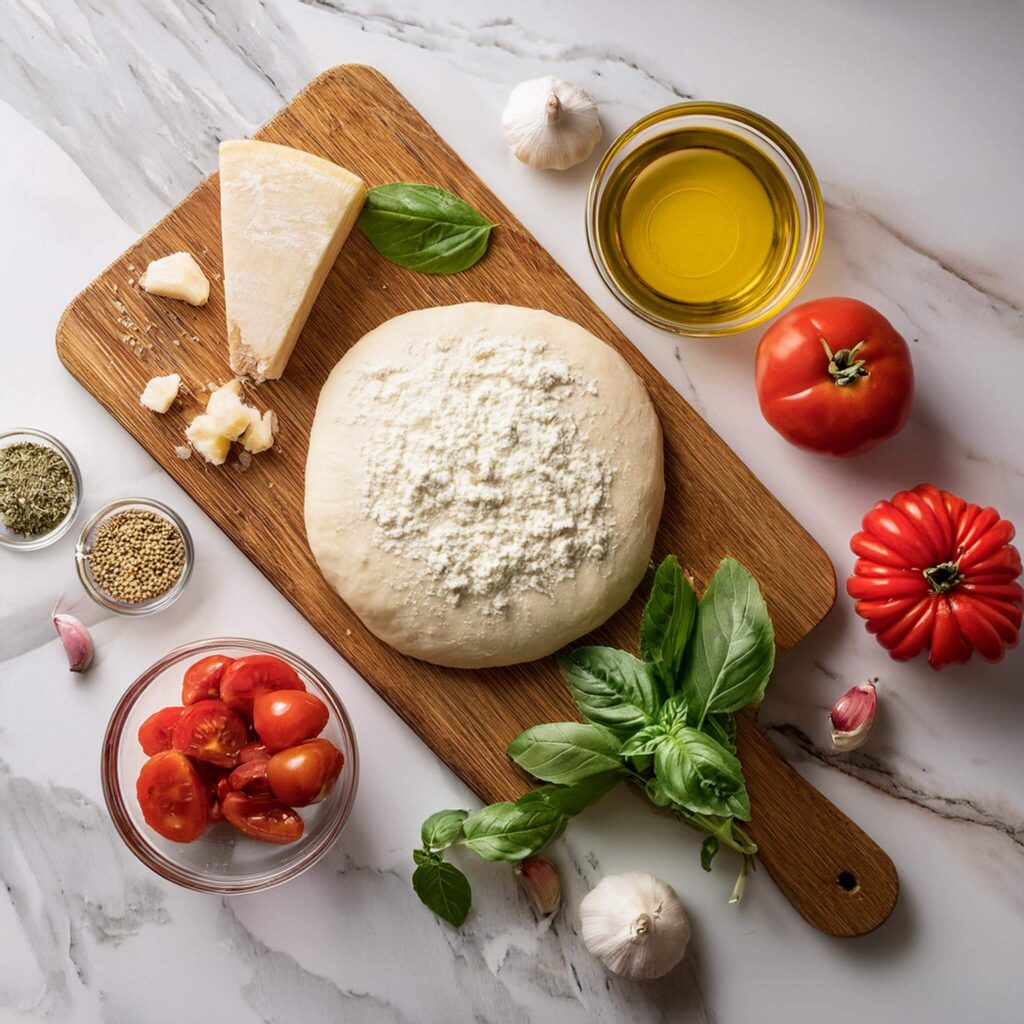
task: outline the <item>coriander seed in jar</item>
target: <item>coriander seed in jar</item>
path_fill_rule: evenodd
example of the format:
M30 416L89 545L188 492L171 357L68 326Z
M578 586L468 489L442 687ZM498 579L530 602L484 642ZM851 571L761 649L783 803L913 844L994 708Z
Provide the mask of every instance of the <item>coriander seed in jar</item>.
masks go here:
M76 549L76 561L79 578L91 598L108 609L127 615L149 614L167 607L179 596L190 576L194 559L194 551L190 534L181 518L165 505L150 499L125 499L102 508L84 527Z

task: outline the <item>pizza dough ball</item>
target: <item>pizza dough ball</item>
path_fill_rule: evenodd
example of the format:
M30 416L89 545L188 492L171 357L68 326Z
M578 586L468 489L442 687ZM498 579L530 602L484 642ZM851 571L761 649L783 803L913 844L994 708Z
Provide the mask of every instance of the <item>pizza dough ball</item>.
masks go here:
M627 601L647 569L664 495L662 437L659 422L643 384L618 353L577 324L544 311L481 302L416 311L392 319L364 336L335 367L322 390L311 434L306 471L305 517L309 545L326 579L374 634L403 653L438 664L468 668L512 664L544 657L600 625Z

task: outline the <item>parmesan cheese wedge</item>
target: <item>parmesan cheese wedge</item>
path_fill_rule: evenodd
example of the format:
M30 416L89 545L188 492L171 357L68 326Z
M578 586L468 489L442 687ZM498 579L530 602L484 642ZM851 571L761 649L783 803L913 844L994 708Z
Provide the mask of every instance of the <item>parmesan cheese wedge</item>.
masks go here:
M231 369L237 374L259 380L280 378L314 302L365 202L367 188L359 177L328 161L291 147L249 140L221 142L219 151L225 304Z

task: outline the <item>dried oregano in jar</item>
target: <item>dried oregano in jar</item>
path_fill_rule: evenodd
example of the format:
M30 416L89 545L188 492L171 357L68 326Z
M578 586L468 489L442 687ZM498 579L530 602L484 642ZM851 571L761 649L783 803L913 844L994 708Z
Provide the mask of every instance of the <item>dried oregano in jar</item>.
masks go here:
M113 514L101 523L87 556L90 570L97 587L116 600L135 604L154 599L170 590L182 575L185 562L185 547L183 538L176 525L155 512L136 509L129 509Z
M47 445L28 442L20 442L0 448L0 520L9 531L25 536L37 536L48 533L59 525L68 514L74 501L75 485L71 469L61 454Z

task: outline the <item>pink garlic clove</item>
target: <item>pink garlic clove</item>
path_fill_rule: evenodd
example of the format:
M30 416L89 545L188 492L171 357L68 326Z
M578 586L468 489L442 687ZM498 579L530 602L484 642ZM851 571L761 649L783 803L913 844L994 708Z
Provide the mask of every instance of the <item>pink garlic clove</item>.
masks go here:
M70 671L78 673L85 672L92 664L94 653L94 645L88 629L75 617L58 611L59 601L52 613L52 620L63 645L68 659Z
M522 861L517 868L517 873L526 892L537 911L542 915L552 914L559 908L561 900L561 887L559 875L551 862L542 857L530 857Z
M864 684L852 687L837 701L829 715L829 722L833 747L840 751L849 751L859 748L867 739L873 726L877 711L877 680L871 680Z

